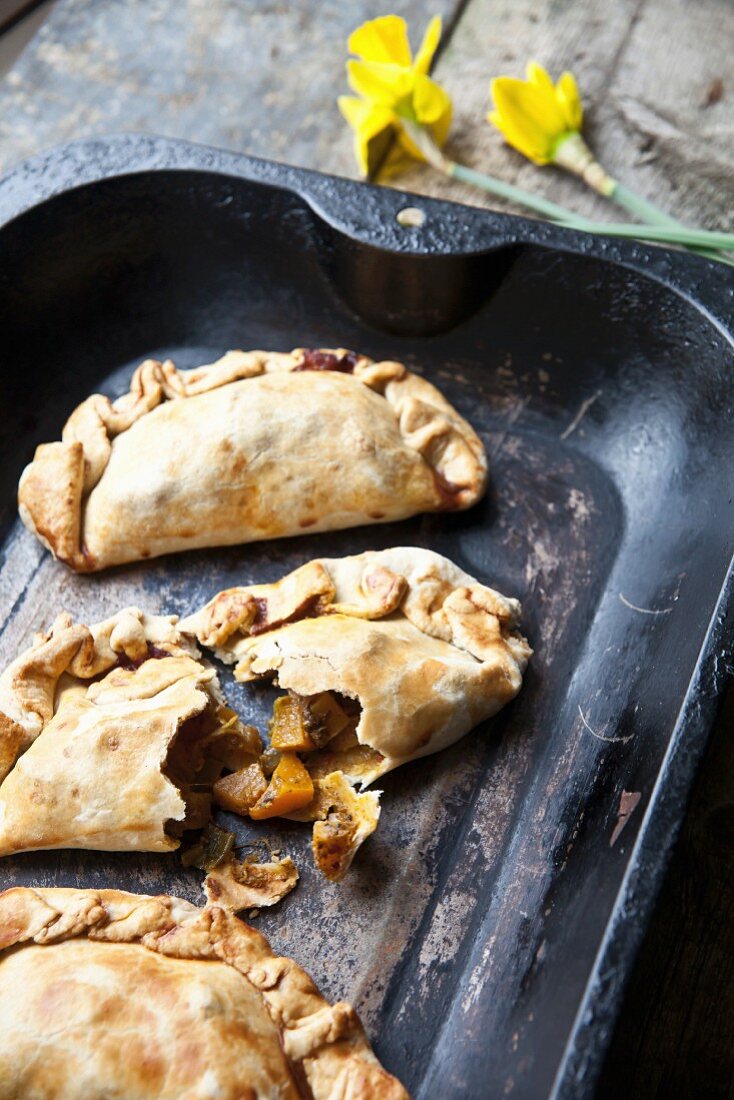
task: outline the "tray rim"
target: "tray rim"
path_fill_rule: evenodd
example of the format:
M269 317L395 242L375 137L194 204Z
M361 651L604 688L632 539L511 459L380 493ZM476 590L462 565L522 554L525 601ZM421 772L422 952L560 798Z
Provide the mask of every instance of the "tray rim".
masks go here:
M379 250L415 256L474 255L517 245L529 245L594 258L629 269L674 291L699 310L734 348L734 289L727 285L725 267L701 257L635 241L597 236L535 220L361 182L186 141L147 134L122 133L66 143L19 163L0 179L0 232L16 219L60 195L98 182L151 172L195 171L214 176L235 178L294 193L334 229ZM652 916L672 854L734 660L734 553L731 559L678 716L557 1069L548 1100L576 1100L593 1095L635 959ZM442 219L427 218L428 230L399 227L394 216L405 205L419 205ZM332 205L336 199L341 212L336 216Z
M180 139L141 132L124 132L67 142L19 162L0 177L0 229L32 209L67 192L98 182L153 171L197 171L215 176L230 176L297 194L330 226L371 246L411 256L468 256L524 244L588 256L628 268L664 285L697 306L734 348L734 288L726 286L727 267L692 253L626 239L603 237L529 218L391 188ZM398 226L395 216L404 205L417 203L436 214L445 213L445 224L428 219L422 228ZM331 207L335 197L343 207L338 218Z

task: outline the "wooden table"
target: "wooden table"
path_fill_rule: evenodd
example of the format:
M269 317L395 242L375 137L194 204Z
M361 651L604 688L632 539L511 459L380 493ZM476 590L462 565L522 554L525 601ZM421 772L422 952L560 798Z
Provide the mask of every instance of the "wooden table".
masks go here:
M351 138L336 111L335 98L344 88L343 62L348 31L382 10L361 0L242 2L221 0L59 0L48 20L0 87L0 172L33 153L73 138L124 130L158 132L352 176ZM486 122L488 78L503 72L520 75L528 58L535 57L557 74L567 66L578 76L587 109L587 133L611 172L682 219L712 227L734 229L734 5L728 0L436 0L429 8L414 0L399 0L383 8L407 16L415 40L434 11L444 16L445 35L435 74L454 97L455 119L450 151L455 157L599 218L615 216L605 203L553 169L538 170L507 149ZM598 1095L605 1097L734 1097L734 721L734 695L731 691L704 765L657 912L632 979ZM483 197L417 165L399 184L422 193L483 204Z

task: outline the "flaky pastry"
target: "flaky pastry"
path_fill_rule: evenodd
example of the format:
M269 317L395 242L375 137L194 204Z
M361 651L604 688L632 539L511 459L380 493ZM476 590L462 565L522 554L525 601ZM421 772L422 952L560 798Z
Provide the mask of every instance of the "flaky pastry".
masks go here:
M21 478L18 497L21 520L58 558L80 573L189 548L226 545L401 519L422 512L463 509L475 503L484 492L487 472L485 449L474 431L433 385L396 362L374 360L346 351L297 349L290 353L231 351L215 363L181 372L169 361L146 360L134 373L129 393L113 401L96 393L70 414L60 441L41 445Z
M399 765L447 747L498 710L517 694L531 649L518 631L519 603L482 584L437 553L413 547L401 547L339 559L315 559L275 583L234 588L219 593L205 607L178 625L221 659L234 664L234 677L242 682L271 677L289 696L277 700L270 728L270 749L258 763L221 780L222 805L258 820L275 815L315 821L313 847L316 862L329 879L341 879L361 842L375 829L379 815L378 793L352 790L370 784Z
M89 627L74 624L68 615L59 616L49 634L43 635L0 676L0 855L35 849L68 848L162 851L178 848L182 830L203 827L209 819L211 796L203 788L228 765L235 768L256 759L262 746L256 731L245 728L221 700L214 668L204 666L192 641L179 634L173 617L151 616L130 607L102 623Z
M376 1060L354 1009L346 1003L328 1004L307 974L292 960L274 955L264 937L216 904L200 909L168 895L150 897L110 890L39 889L13 888L0 895L0 1100L211 1100L409 1100L407 1092Z

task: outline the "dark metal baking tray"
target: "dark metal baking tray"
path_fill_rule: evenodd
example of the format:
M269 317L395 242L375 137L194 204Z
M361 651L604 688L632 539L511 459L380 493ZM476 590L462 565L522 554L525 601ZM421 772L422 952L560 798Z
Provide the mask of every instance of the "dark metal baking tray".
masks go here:
M225 585L276 577L312 556L411 543L436 549L523 603L525 628L536 650L522 693L500 716L443 754L406 766L386 779L381 825L341 887L317 881L307 851L309 830L285 823L266 830L303 869L300 888L257 922L278 949L295 954L327 993L356 1003L384 1061L420 1098L590 1096L624 985L652 906L726 676L732 611L734 286L729 269L686 255L587 237L543 224L419 198L177 142L130 136L76 144L29 163L0 183L4 567L0 583L3 664L64 606L89 623L128 603L186 613ZM65 415L91 390L120 393L140 358L169 353L181 367L208 361L228 348L339 345L404 360L436 382L481 433L490 455L492 480L487 499L470 512L257 545L184 554L91 577L75 577L51 560L15 520L14 492L19 472L39 441L57 438ZM1 864L3 883L108 885L199 898L197 875L173 857L66 852L27 854ZM262 717L265 698L226 678L227 690L247 714ZM395 214L408 203L426 212L423 228L402 228ZM622 791L641 794L621 833L619 814ZM240 822L243 841L257 832Z

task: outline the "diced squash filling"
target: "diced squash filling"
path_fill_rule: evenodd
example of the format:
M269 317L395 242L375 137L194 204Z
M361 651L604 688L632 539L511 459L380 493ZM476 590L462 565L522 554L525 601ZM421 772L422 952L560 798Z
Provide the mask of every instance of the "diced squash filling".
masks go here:
M207 752L210 757L221 762L225 768L235 771L245 767L261 754L263 750L262 740L256 727L249 725L240 725L238 717L231 708L220 706L218 715L220 723L217 729L208 737Z
M219 704L183 725L168 757L166 773L179 787L187 803L187 816L180 829L205 828L209 820L212 800L222 809L259 821L277 817L314 822L312 847L317 867L333 882L343 877L360 845L375 829L379 815L379 796L372 792L358 794L351 784L372 773L383 758L373 748L359 744L356 732L362 710L354 700L325 691L309 697L290 692L276 700L269 726L269 747L264 751L258 731L252 726L241 726L234 711ZM187 861L210 869L226 858L231 860L231 835L210 825L186 855Z
M213 785L213 793L215 802L223 809L245 816L265 793L268 787L268 782L259 763L256 762L216 780Z
M323 820L326 814L316 781L340 768L354 780L371 771L383 759L374 749L359 744L356 733L361 711L357 701L325 691L312 696L302 696L290 691L276 700L269 726L269 747L255 756L250 752L259 742L257 731L248 726L244 762L231 750L226 763L232 773L216 779L213 788L214 799L223 809L259 820L279 816L300 820ZM222 727L219 738L226 744L227 727Z
M168 833L179 838L184 831L204 828L210 820L213 784L219 779L223 770L232 766L241 767L256 760L263 746L255 727L242 727L234 711L212 699L210 705L201 713L182 722L169 748L162 770L165 775L179 790L186 806L184 820L168 822L167 829Z
M306 700L304 708L308 716L310 734L320 749L329 742L349 728L353 732L356 728L359 717L359 708L352 708L351 714L346 711L344 706L340 704L331 692L323 692Z
M294 752L284 752L263 795L250 809L251 819L259 820L282 815L303 808L313 799L314 793L313 781L304 765Z
M270 725L270 744L274 749L301 752L312 752L323 747L347 729L355 730L359 717L359 708L348 699L340 703L331 692L323 692L313 696L301 696L291 693L278 699L275 704L273 716Z
M273 716L270 723L270 741L271 747L280 751L305 752L314 751L317 746L308 731L304 713L304 709L298 697L291 695L279 697L275 702Z

